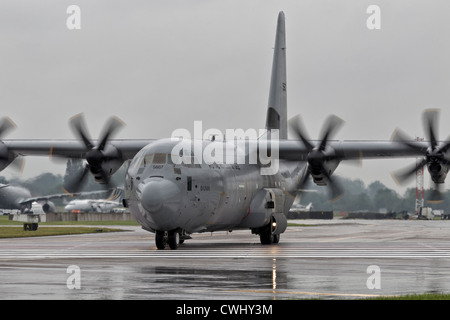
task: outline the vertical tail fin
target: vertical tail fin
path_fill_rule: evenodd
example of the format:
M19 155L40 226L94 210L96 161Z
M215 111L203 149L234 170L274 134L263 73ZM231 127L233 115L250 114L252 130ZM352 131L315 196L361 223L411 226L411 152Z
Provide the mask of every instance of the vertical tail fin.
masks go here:
M286 50L285 27L285 17L283 12L280 12L278 16L277 28L276 35L274 52L270 88L266 124L266 130L275 129L279 129L279 139L287 139L287 105L286 60Z

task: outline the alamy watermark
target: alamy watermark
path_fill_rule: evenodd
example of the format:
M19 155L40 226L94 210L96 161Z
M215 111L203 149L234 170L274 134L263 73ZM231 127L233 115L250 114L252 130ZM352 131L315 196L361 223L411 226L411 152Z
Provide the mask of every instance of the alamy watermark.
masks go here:
M71 275L66 279L66 285L69 290L72 290L77 289L77 290L81 289L81 270L79 266L75 265L71 265L67 267L67 273Z
M202 121L194 121L194 134L183 128L177 129L172 132L171 139L181 139L179 143L172 149L172 155L177 155L171 160L176 164L199 164L203 163L210 164L261 164L260 171L261 175L273 175L277 173L279 168L279 129L274 129L270 130L264 129L248 129L244 131L243 129L226 129L225 135L218 129L214 128L203 131ZM204 141L211 141L205 145Z
M69 5L66 10L66 13L70 15L66 18L66 25L67 29L72 30L80 30L81 28L81 8L77 5Z
M366 284L367 288L371 290L376 289L381 289L381 270L379 266L375 265L371 265L367 267L366 272L366 273L371 275L367 278Z
M377 5L371 5L367 7L366 13L371 15L366 19L366 27L370 30L380 30L381 28L381 10L379 6Z
M72 4L67 7L66 12L69 15L66 20L66 25L67 29L72 30L81 30L81 10L80 6ZM366 10L366 14L370 14L366 21L366 27L370 30L381 30L381 8L377 5L369 5Z

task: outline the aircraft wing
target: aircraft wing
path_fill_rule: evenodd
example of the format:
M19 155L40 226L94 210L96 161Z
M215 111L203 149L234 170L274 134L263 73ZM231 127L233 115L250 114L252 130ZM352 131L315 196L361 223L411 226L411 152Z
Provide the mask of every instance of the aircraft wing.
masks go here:
M433 164L432 180L436 183L441 183L445 180L450 164L450 159L446 159L446 153L450 147L450 143L443 143L433 142L435 150L433 154L430 154L430 142L420 141L345 141L327 140L328 134L324 139L315 141L306 139L294 140L280 140L277 144L278 159L293 161L303 161L308 164L306 173L298 184L298 189L303 189L308 177L312 176L314 182L319 185L334 184L331 176L341 161L354 160L411 157L423 157L421 163L417 166L407 168L397 174L393 174L394 179L400 184L415 174L417 169L427 165L429 170ZM42 156L86 159L87 163L82 171L65 189L72 193L80 191L81 182L85 178L88 171L94 174L96 181L108 185L111 175L116 172L125 161L134 157L138 151L155 140L115 140L101 141L93 140L86 143L80 140L6 140L2 142L8 153L6 158L12 159L6 163L0 158L0 170L4 169L16 156ZM271 141L266 141L266 153L276 157L274 146ZM248 145L257 144L258 155L265 152L261 148L261 140L251 140ZM339 190L335 190L334 194L340 194ZM28 199L31 201L39 199Z
M416 157L422 155L427 150L428 144L425 142L410 142L418 147L414 149L400 142L384 141L329 141L328 145L333 151L336 158L340 160L351 160L363 158L383 158ZM9 152L17 156L42 156L84 159L88 151L84 145L78 140L6 140L3 141ZM284 160L299 161L306 161L310 150L299 141L295 140L282 140L278 142L279 158ZM132 159L137 152L155 140L129 139L127 140L112 140L109 142L113 147L119 151L123 159ZM311 145L318 145L321 141L314 141L310 140ZM270 150L273 146L269 140L266 147Z
M7 151L17 156L19 155L30 156L42 156L72 158L85 158L86 154L89 150L80 140L73 139L71 140L59 140L27 139L25 140L4 140L1 142L6 146ZM124 159L132 159L136 153L145 146L155 140L135 139L128 140L125 139L121 140L111 140L107 142L119 151ZM92 140L93 144L97 144L98 140Z
M325 155L339 161L348 160L387 158L415 157L422 156L426 152L428 145L426 142L410 141L417 148L413 149L412 147L400 142L390 141L328 141L324 150ZM308 161L308 156L312 150L299 141L293 140L279 141L279 158L292 161ZM320 141L309 141L314 148L319 147Z

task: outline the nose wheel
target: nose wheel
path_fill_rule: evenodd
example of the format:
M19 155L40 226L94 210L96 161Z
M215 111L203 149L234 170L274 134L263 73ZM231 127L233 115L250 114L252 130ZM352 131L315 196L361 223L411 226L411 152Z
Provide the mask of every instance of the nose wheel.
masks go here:
M158 250L164 250L166 246L168 238L167 236L167 232L163 231L156 231L155 238L155 242Z
M183 243L184 241L185 240L180 240L180 232L177 228L176 230L166 231L157 231L155 237L155 241L156 245L159 250L164 250L167 245L169 245L170 249L175 250L178 248L179 244Z

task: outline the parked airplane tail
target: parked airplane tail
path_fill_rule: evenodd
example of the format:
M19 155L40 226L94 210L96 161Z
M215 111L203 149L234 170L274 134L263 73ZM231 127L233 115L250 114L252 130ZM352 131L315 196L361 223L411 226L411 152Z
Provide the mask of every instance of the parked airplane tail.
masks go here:
M108 201L112 201L116 200L120 202L121 202L124 196L124 190L120 188L117 188L113 189L110 195L106 200Z
M285 27L285 17L283 12L279 12L278 18L272 69L269 97L266 121L266 130L279 129L279 139L287 139L287 105L286 60L286 50Z

